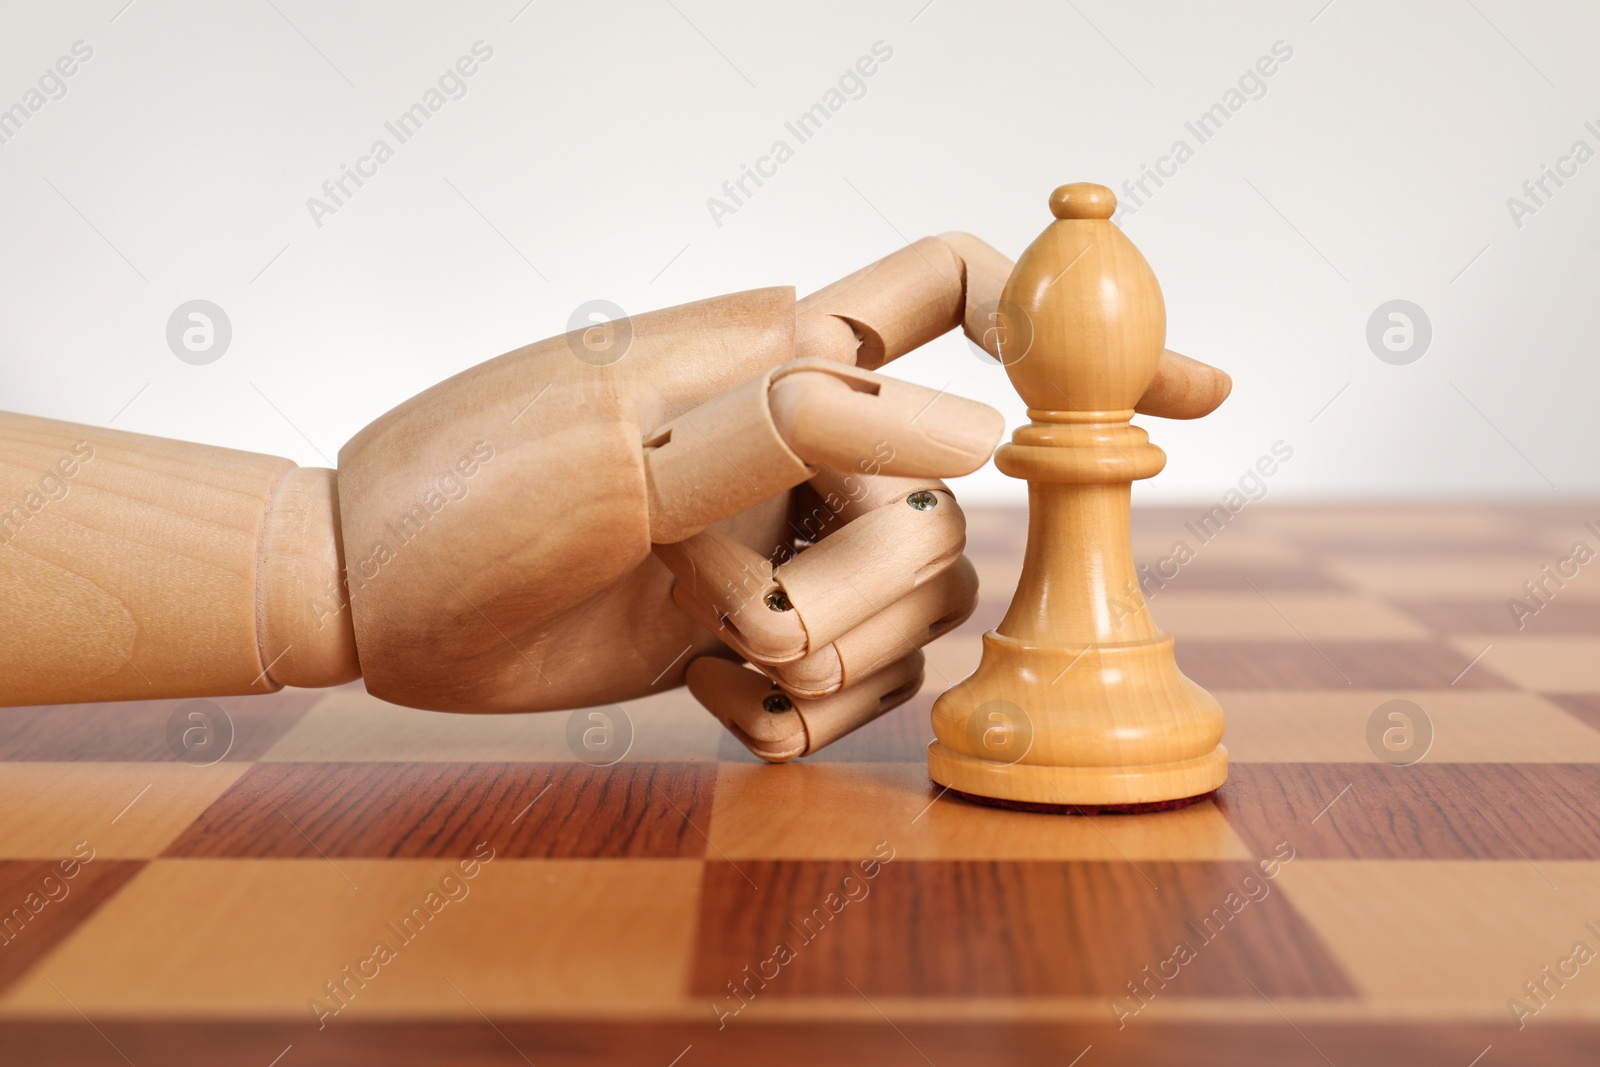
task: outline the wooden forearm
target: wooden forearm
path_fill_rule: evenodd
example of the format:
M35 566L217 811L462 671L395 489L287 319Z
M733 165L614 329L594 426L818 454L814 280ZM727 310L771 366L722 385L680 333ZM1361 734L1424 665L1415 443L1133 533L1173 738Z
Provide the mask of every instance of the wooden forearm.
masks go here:
M0 705L161 698L274 691L283 685L320 686L340 684L359 675L349 615L342 591L334 471L299 468L286 459L0 412Z

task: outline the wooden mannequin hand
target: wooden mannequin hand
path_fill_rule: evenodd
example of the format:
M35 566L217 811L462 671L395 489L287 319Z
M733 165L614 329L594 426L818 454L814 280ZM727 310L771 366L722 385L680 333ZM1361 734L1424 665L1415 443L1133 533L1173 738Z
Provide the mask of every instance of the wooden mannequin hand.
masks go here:
M857 724L913 694L921 680L920 646L959 623L973 608L977 581L962 555L962 515L938 476L967 473L985 463L1004 429L1002 416L984 405L821 358L794 358L792 289L742 293L608 324L605 344L576 334L547 340L487 362L399 406L355 437L340 454L339 488L349 606L368 690L397 703L450 711L530 711L600 705L679 685L700 657L746 656L771 670L809 710L844 690L824 711ZM754 685L758 714L771 683L727 658L695 670L696 690L724 715ZM794 711L787 720L802 751L823 742Z

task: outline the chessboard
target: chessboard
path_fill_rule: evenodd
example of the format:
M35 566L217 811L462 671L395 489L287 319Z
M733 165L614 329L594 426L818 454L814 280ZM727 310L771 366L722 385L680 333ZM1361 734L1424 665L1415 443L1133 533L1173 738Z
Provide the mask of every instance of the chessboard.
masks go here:
M917 698L807 761L772 767L755 760L682 690L614 707L526 716L444 715L388 706L354 687L249 698L0 710L0 1062L8 1064L619 1064L678 1067L712 1064L1413 1065L1593 1064L1600 1046L1600 580L1600 507L1376 506L1288 508L1260 502L1235 511L1135 510L1134 541L1152 614L1176 639L1180 666L1227 709L1231 778L1215 797L1179 810L1143 815L1049 816L974 806L931 786L924 765L932 700L977 665L980 633L998 624L1017 580L1025 530L1021 511L970 509L969 551L983 579L980 609L963 628L928 649L928 680Z

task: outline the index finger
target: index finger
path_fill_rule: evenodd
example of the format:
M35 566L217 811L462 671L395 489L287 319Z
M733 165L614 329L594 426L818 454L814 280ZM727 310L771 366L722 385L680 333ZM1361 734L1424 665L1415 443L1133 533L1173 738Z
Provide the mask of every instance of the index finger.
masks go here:
M1001 363L1001 296L1014 265L1007 257L983 241L965 233L953 232L917 241L797 302L795 346L800 356L817 355L874 370L959 325L969 339ZM1172 419L1193 419L1211 413L1228 397L1232 379L1221 369L1165 349L1152 382L1135 407L1138 413Z
M808 480L823 466L905 475L939 477L970 473L986 462L1004 430L1003 416L985 404L823 360L809 359L786 364L669 422L647 438L645 456L652 543L674 543Z
M787 365L774 374L770 400L773 419L787 442L808 464L844 470L867 469L891 475L947 477L971 473L987 462L1005 429L1004 416L988 405L941 390L935 390L879 374L818 359L804 359Z

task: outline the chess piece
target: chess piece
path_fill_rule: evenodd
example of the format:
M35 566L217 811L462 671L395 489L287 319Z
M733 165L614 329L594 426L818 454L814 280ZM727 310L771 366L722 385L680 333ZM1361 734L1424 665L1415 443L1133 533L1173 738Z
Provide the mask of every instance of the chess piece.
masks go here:
M1165 307L1153 272L1133 244L1111 221L1116 198L1102 185L1070 184L1056 189L1049 202L1055 219L1017 261L998 304L1009 334L1000 344L1002 362L1031 419L994 457L999 470L1029 482L1029 529L1023 573L1008 612L996 630L984 634L981 662L975 673L943 694L934 705L928 773L935 782L980 801L1047 810L1105 809L1130 810L1176 805L1212 793L1227 777L1223 711L1213 697L1178 671L1171 637L1152 622L1137 581L1130 541L1130 482L1158 474L1166 457L1130 419L1158 368L1165 337Z

